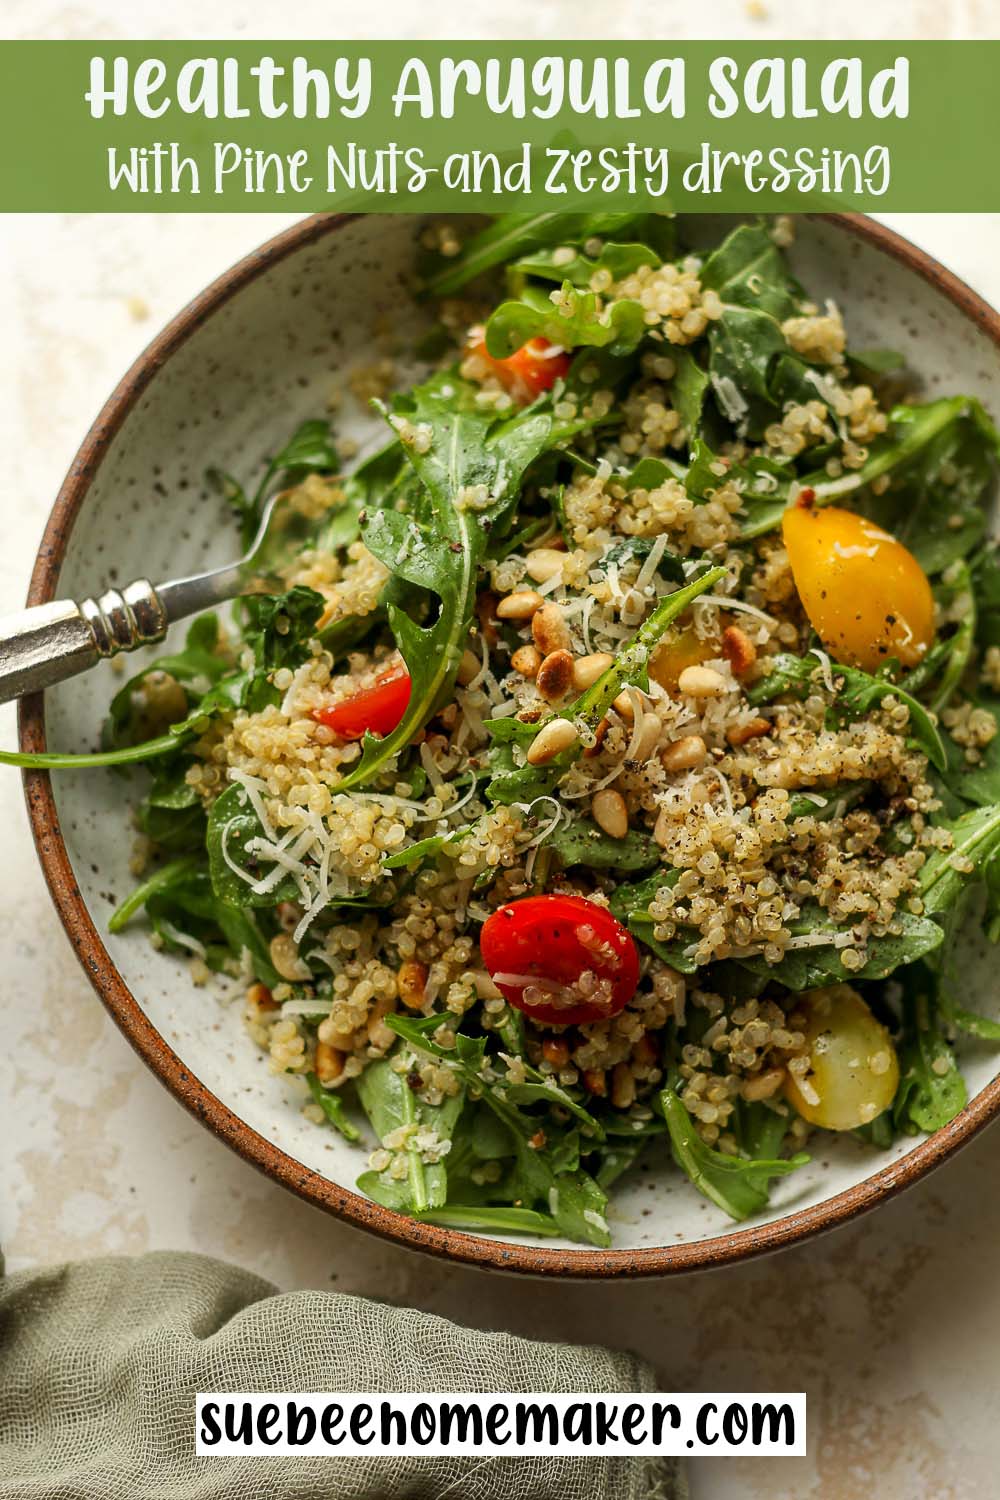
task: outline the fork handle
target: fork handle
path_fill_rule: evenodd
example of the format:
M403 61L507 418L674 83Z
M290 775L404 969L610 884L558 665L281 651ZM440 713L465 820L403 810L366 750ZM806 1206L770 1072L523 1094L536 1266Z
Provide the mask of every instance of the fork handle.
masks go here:
M0 703L44 688L88 670L100 660L162 639L169 623L168 613L156 589L146 580L138 580L122 590L110 589L96 599L90 598L81 601L59 600L36 606L0 619Z

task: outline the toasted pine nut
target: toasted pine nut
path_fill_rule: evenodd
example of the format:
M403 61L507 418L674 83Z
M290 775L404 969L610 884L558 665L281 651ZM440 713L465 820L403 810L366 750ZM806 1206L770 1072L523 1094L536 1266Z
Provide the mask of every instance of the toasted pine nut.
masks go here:
M395 1010L395 1000L391 997L382 997L377 999L369 1015L367 1029L369 1043L383 1052L393 1045L396 1035L384 1022L383 1017Z
M529 553L526 560L526 572L536 582L545 582L561 571L567 554L552 547L539 547Z
M646 1032L641 1036L632 1049L632 1060L641 1067L650 1067L655 1065L658 1060L657 1048L650 1034Z
M533 615L531 627L534 643L544 656L556 650L567 650L570 645L570 634L561 607L555 603L547 603L537 609Z
M697 768L703 764L707 755L707 749L704 739L698 735L688 735L676 740L663 750L660 757L662 765L666 771L671 772Z
M632 759L639 764L644 763L652 757L662 732L662 724L658 716L652 713L647 713L642 716L640 730L635 748L632 753Z
M274 1000L270 989L262 983L256 982L249 987L246 997L248 1004L260 1011L274 1011L279 1007Z
M403 1004L410 1010L421 1010L425 1003L426 995L425 990L428 974L426 966L419 961L407 960L402 963L397 976L399 996Z
M282 978L292 982L301 982L311 977L311 972L299 957L298 948L291 935L286 933L280 933L270 940L269 951L271 962Z
M772 1097L781 1087L785 1078L785 1068L773 1068L746 1079L743 1085L742 1092L745 1099L752 1102Z
M594 743L585 749L584 754L589 759L599 754L610 726L608 718L604 716L594 729Z
M745 675L755 663L757 659L757 650L749 636L739 626L730 626L725 629L722 636L722 654L729 663L734 675L738 677Z
M525 678L534 679L537 675L542 659L541 655L536 647L532 644L522 646L513 652L511 659L512 668Z
M350 1030L341 1030L336 1027L331 1017L328 1017L320 1023L318 1030L319 1040L345 1053L349 1053L353 1050L355 1043L355 1033Z
M727 734L727 740L733 747L738 747L754 739L762 737L771 733L773 726L770 721L758 716L745 725L733 727Z
M669 814L668 809L664 806L658 815L653 834L655 842L665 849L670 843L671 832L675 825Z
M562 1069L568 1065L570 1057L568 1044L561 1038L548 1038L542 1044L542 1050L543 1058L555 1068Z
M463 652L456 674L456 679L459 685L466 686L479 674L482 668L482 662L469 648Z
M636 1091L635 1080L627 1063L621 1062L616 1064L612 1072L611 1101L615 1108L626 1109L630 1107L634 1101Z
M316 1047L314 1070L319 1081L322 1085L326 1086L334 1082L343 1072L345 1059L343 1052L320 1040Z
M595 821L602 830L614 839L621 839L626 836L629 824L627 806L621 794L613 788L608 787L600 790L594 794L591 804L591 813Z
M603 1069L588 1069L583 1072L582 1079L585 1088L593 1095L603 1097L607 1095L607 1086L606 1075Z
M564 697L572 684L573 674L573 656L568 650L561 649L548 653L542 661L537 673L536 684L540 695L549 702L554 702Z
M498 596L491 590L481 590L476 601L476 611L480 630L489 650L495 649L499 639L495 621L498 602Z
M634 717L634 703L632 695L627 691L623 691L613 701L612 706L622 719L631 722Z
M573 686L579 691L583 691L592 686L597 680L613 664L614 658L610 653L599 652L583 656L575 659L573 667Z
M496 985L490 975L484 970L477 970L472 973L472 978L478 998L482 1000L491 999L503 999L502 993Z
M526 759L529 764L534 765L544 764L575 743L578 738L577 730L569 720L562 718L555 718L550 720L538 731L527 751Z
M727 690L727 685L723 676L712 668L700 665L692 665L685 668L680 674L678 680L678 687L681 693L696 698L713 698L723 695Z
M534 589L516 591L502 598L496 606L496 618L501 619L521 620L531 618L543 603L542 596Z

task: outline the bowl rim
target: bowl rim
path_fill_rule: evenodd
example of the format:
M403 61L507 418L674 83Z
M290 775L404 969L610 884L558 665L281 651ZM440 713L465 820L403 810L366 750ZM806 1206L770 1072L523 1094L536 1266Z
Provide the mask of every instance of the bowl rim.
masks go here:
M1000 1075L991 1080L952 1122L917 1144L905 1157L818 1204L791 1212L765 1225L750 1225L690 1243L615 1250L554 1248L530 1242L503 1241L422 1223L382 1206L306 1167L253 1129L192 1074L149 1019L114 964L91 917L73 872L47 771L25 771L24 788L32 834L49 891L69 940L100 999L127 1040L175 1098L248 1162L308 1202L385 1239L453 1262L532 1275L585 1279L656 1277L724 1266L796 1244L868 1212L943 1163L1000 1113ZM336 232L362 214L315 214L294 224L233 265L190 302L152 339L107 399L76 454L49 515L31 577L27 605L53 600L74 526L101 461L129 413L171 355L205 321L246 285L289 255ZM829 223L917 273L1000 348L1000 314L943 265L895 232L859 213L824 213L805 216ZM19 707L19 740L22 751L37 752L46 749L44 694L23 698Z

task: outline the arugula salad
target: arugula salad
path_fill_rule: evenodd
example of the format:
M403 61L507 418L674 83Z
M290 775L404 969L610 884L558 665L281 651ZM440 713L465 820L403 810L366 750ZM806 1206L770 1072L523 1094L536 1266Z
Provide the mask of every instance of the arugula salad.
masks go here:
M852 347L836 304L813 301L787 266L790 221L738 223L719 244L698 243L681 217L539 214L425 231L418 291L434 326L419 350L428 378L377 399L385 439L357 461L321 418L305 422L257 477L214 474L248 538L276 490L287 518L274 552L282 591L238 600L232 619L196 618L183 644L125 681L110 703L101 750L91 755L4 755L14 764L139 766L135 887L109 919L112 932L144 922L157 945L188 959L196 983L218 972L245 993L246 1024L275 1071L288 1076L290 1106L358 1145L360 1189L380 1204L438 1225L611 1244L615 1184L637 1166L682 1175L736 1220L761 1212L776 1181L802 1166L812 1131L854 1132L872 1150L946 1124L967 1101L954 1050L959 1033L1000 1041L1000 1024L965 1008L958 964L970 933L1000 939L1000 565L987 525L999 436L980 404L963 394L922 402L918 376L891 352Z

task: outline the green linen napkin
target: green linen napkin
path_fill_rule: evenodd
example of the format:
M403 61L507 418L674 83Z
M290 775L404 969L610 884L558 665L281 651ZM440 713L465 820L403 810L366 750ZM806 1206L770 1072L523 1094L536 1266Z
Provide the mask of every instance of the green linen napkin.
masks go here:
M383 1457L195 1457L193 1396L200 1391L429 1391L650 1392L656 1390L654 1371L636 1357L599 1348L535 1343L508 1334L463 1329L442 1318L342 1294L308 1291L277 1295L274 1287L243 1270L194 1254L156 1253L133 1259L114 1257L15 1274L0 1282L0 1500L377 1500L638 1500L686 1500L687 1486L676 1461L622 1458L485 1457L409 1458Z

